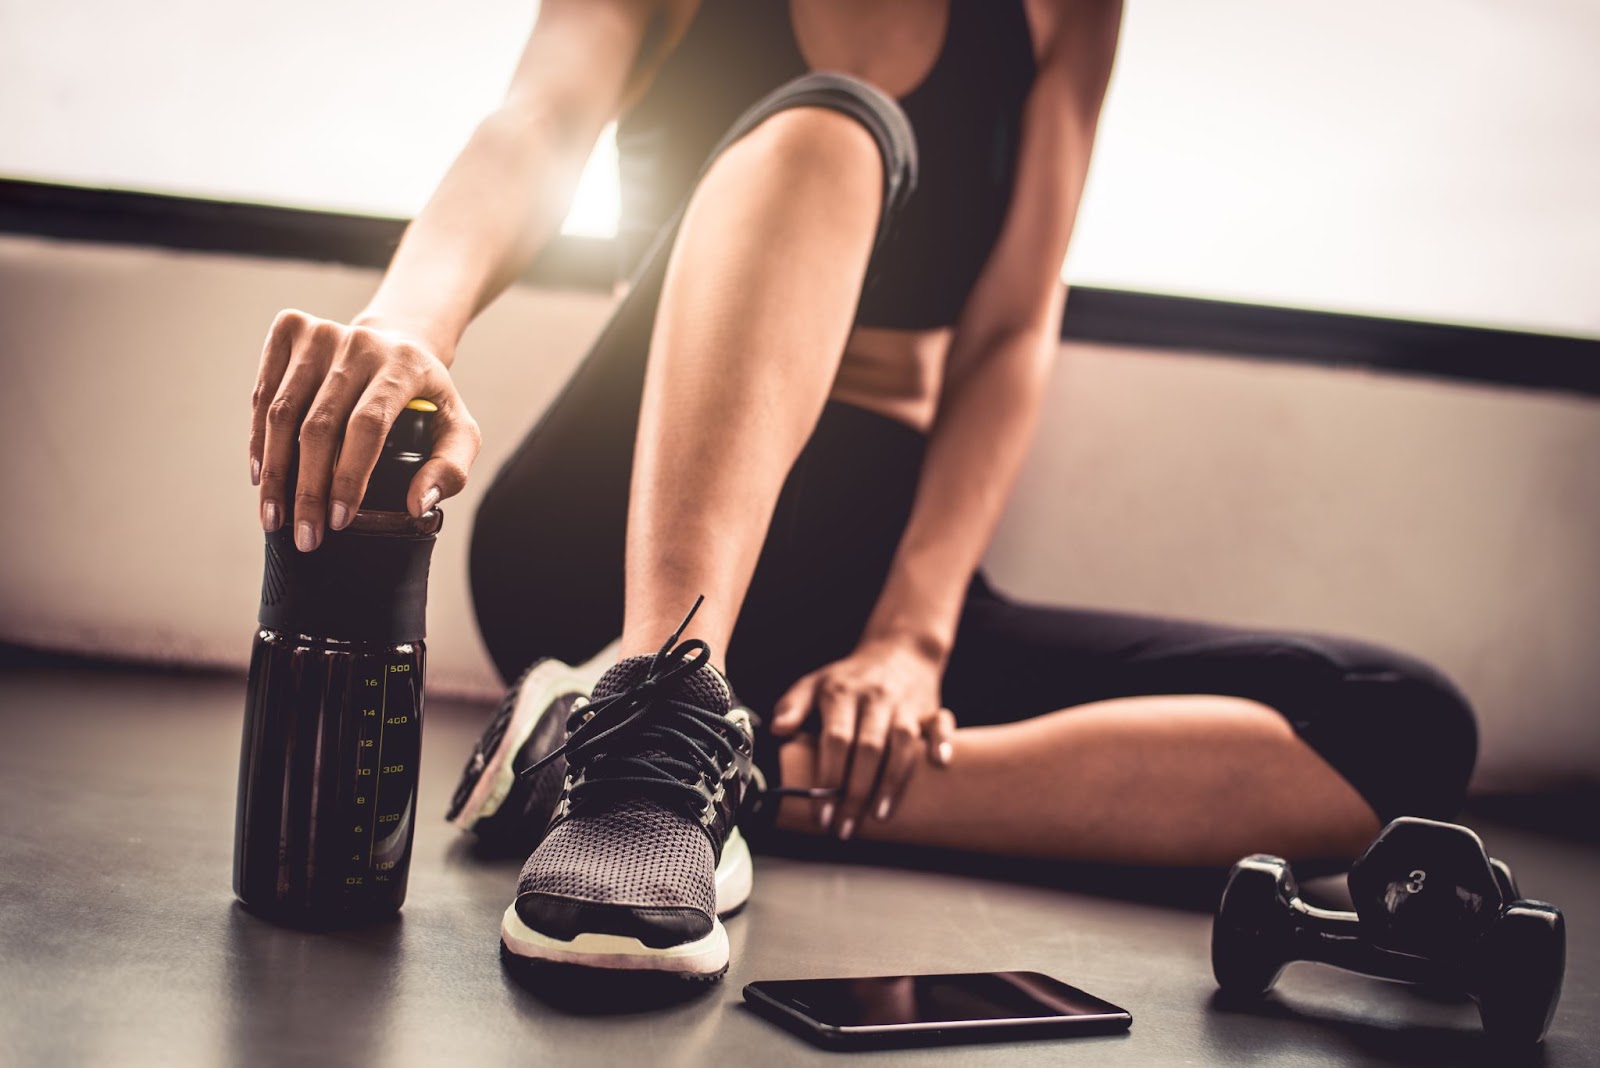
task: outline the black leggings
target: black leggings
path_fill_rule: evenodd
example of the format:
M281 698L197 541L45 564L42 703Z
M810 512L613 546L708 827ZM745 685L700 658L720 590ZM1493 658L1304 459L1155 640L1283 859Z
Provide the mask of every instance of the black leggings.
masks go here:
M943 700L964 726L1015 721L1095 700L1151 694L1219 694L1251 699L1275 708L1386 820L1403 814L1448 818L1461 803L1476 755L1476 729L1469 703L1442 673L1415 658L1364 641L1314 634L1259 631L1182 619L1031 604L996 592L980 570L970 583L943 684ZM472 591L481 632L499 673L509 681L538 656L585 660L621 633L624 538L633 449L651 328L681 211L657 236L619 306L572 378L497 475L477 511L470 557ZM725 659L740 698L761 714L802 674L851 653L881 590L910 510L926 441L918 431L891 418L829 400L784 485ZM860 82L834 75L809 75L775 92L743 115L711 157L775 112L792 106L825 106L858 118L878 142L885 162L882 238L916 175L910 127L893 101Z

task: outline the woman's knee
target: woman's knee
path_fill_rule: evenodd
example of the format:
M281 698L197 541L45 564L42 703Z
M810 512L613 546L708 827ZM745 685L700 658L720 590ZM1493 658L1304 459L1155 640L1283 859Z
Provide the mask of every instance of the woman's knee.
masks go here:
M1450 819L1462 804L1477 759L1478 733L1474 708L1456 684L1436 666L1410 654L1364 642L1317 642L1342 673L1337 702L1301 731L1365 796L1383 822L1403 814Z
M878 189L883 165L879 151L868 131L853 119L835 110L808 106L785 109L770 115L746 134L728 153L753 154L768 173L792 180L810 179L836 190L851 183Z
M832 72L813 72L787 82L747 109L708 158L707 167L736 143L760 153L785 173L817 173L824 177L841 169L857 173L864 167L873 168L883 204L880 236L915 186L917 170L916 142L910 122L896 101L864 81Z

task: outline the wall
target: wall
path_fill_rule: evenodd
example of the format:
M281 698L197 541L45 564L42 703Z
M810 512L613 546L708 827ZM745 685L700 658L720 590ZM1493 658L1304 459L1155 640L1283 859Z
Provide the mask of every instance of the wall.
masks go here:
M1263 0L1129 0L1120 53L1069 268L1081 284L1600 336L1600 274L1600 92L1600 5L1584 0L1351 0L1338 4L1286 4ZM0 3L0 174L405 215L414 214L476 122L500 97L536 9L533 0L485 0L458 8L420 0L281 0L266 6L175 0L140 5L93 0L54 3ZM599 161L573 220L585 232L611 227L616 193Z
M1600 761L1595 699L1600 687L1600 401L1301 366L1067 345L1054 384L1045 426L987 561L999 584L1033 599L1367 635L1432 659L1462 683L1486 721L1482 788L1593 774ZM236 666L245 663L258 589L260 544L245 456L247 400L265 326L284 305L340 317L359 308L377 276L361 269L0 237L0 358L6 371L0 451L6 458L0 538L0 638L75 649ZM477 488L554 393L607 313L602 296L516 289L478 320L464 343L456 377L487 434ZM434 571L429 640L436 688L490 694L495 684L472 625L463 562L474 489L451 503Z

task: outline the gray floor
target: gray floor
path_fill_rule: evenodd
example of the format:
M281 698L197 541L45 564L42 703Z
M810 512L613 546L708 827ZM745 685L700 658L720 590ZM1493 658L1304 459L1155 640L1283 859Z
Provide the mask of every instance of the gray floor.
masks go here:
M753 978L1015 968L1051 972L1131 1009L1136 1021L1129 1036L861 1055L877 1063L1031 1065L1066 1061L1082 1065L1499 1065L1513 1062L1486 1049L1471 1006L1312 966L1292 967L1274 998L1258 1013L1223 1012L1212 1003L1207 912L1148 900L1182 894L1182 881L1145 878L1123 895L1087 891L1082 878L1045 886L986 876L970 861L962 872L760 856L755 900L730 926L735 961L726 982L699 997L666 1006L597 1014L590 998L527 990L501 970L495 936L517 865L476 861L438 816L484 709L430 706L424 761L424 818L418 831L409 902L399 922L359 933L311 934L273 928L234 907L228 886L242 682L236 679L11 664L0 679L0 1065L151 1064L417 1064L488 1063L721 1065L839 1063L741 1009L739 989ZM1525 891L1565 905L1570 927L1567 991L1547 1045L1524 1063L1560 1066L1600 1064L1600 924L1591 905L1600 875L1600 848L1483 824L1491 849L1513 865Z

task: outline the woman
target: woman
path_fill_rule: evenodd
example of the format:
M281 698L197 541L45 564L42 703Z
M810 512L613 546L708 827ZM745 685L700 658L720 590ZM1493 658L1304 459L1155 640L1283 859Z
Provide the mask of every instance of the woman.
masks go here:
M372 303L348 326L289 311L272 326L255 397L251 456L268 530L291 518L303 551L348 522L389 422L413 395L440 405L437 447L410 490L417 515L464 486L479 434L448 374L458 337L552 232L595 136L616 115L625 195L622 244L640 255L628 294L570 382L499 474L478 512L472 550L473 590L483 636L511 691L469 765L451 815L486 836L536 845L501 930L505 949L524 957L715 978L728 966L723 916L749 896L749 856L734 820L747 794L792 795L743 820L797 831L1023 855L1164 864L1221 864L1253 851L1349 858L1394 814L1447 815L1460 801L1476 752L1472 713L1454 686L1424 663L1363 642L1028 604L997 593L976 568L1029 444L1058 345L1066 252L1119 29L1119 0L546 0L504 105L483 122L406 236ZM298 427L301 461L295 487L283 478Z

